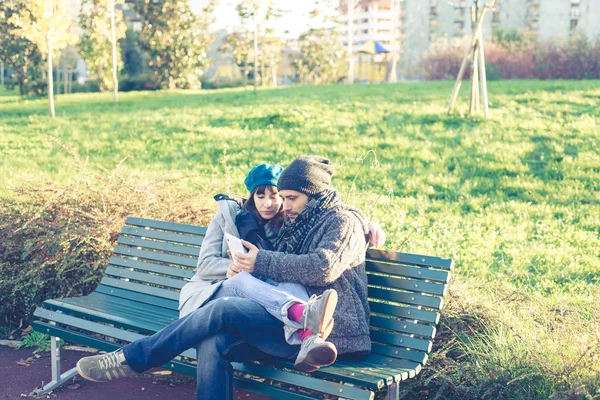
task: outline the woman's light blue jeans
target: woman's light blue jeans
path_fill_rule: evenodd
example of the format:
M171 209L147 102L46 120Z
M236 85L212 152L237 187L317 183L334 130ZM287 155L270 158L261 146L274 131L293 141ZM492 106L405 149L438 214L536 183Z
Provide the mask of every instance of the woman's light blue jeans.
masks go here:
M283 323L274 317L261 305L251 299L235 297L223 297L211 301L188 315L172 323L154 335L136 341L123 347L123 351L128 364L135 372L142 372L153 367L161 366L189 348L197 348L197 382L196 399L233 399L233 371L230 361L245 362L257 360L268 355L286 358L295 358L300 348L287 343L283 333Z
M305 304L308 300L309 296L304 286L296 283L286 282L278 282L268 279L263 280L258 278L247 272L241 272L231 278L227 279L222 282L217 292L213 295L213 299L227 297L234 297L247 298L252 300L263 306L270 314L284 323L284 327L286 338L289 344L300 344L301 342L297 333L298 329L302 329L302 325L295 321L289 320L287 312L288 308L294 304L301 303Z

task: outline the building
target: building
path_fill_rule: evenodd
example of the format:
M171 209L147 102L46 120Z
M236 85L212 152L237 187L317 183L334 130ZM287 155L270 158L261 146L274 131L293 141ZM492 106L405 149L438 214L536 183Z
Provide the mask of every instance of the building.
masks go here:
M397 10L398 30L396 40L400 54L398 65L398 77L418 76L417 69L421 58L435 43L460 38L471 35L471 8L474 0L395 0L363 1L351 0L355 5L353 18L354 26L353 52L368 40L377 40L393 49L394 39L392 32L394 25L392 19L393 9ZM483 25L484 36L490 38L494 29L513 30L529 30L541 40L557 38L567 39L576 34L582 34L590 40L600 40L600 13L599 0L500 0L497 9L487 13ZM339 14L339 28L343 43L348 50L348 0L341 0L337 9ZM493 0L480 0L489 3Z

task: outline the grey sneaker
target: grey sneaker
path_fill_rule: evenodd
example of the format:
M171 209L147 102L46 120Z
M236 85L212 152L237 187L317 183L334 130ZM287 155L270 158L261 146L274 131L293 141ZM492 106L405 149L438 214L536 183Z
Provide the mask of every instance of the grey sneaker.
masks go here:
M328 289L320 296L312 296L309 300L305 307L303 316L300 321L304 328L309 330L315 334L319 334L323 339L327 339L333 326L333 316L338 300L338 296L335 289Z
M300 351L295 362L295 367L299 370L306 372L314 372L322 366L326 366L334 363L337 357L337 349L333 343L325 341L317 335L311 335L302 341Z
M95 356L85 357L79 360L76 367L78 372L81 377L87 380L97 382L107 382L116 379L134 375L135 373L127 364L122 350L118 350L113 352Z

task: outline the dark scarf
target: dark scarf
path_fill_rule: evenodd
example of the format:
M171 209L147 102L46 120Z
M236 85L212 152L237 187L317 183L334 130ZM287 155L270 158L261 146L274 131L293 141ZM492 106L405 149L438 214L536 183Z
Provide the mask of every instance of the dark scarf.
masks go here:
M299 254L306 237L309 231L316 226L323 212L333 207L342 203L338 192L332 189L326 189L308 202L306 207L296 218L293 223L287 217L277 237L276 244L277 251L291 254Z

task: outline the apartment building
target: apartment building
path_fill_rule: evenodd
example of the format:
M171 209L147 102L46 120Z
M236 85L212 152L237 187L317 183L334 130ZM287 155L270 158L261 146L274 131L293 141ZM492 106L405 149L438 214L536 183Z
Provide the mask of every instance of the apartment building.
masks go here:
M384 45L392 43L392 3L397 11L398 31L396 40L401 54L398 66L399 77L414 75L422 56L435 42L446 41L471 35L471 8L474 0L396 0L362 1L353 0L356 6L353 17L354 25L354 51L369 39L381 41ZM581 34L592 40L600 40L600 0L500 0L497 8L487 14L483 24L484 36L490 38L494 29L516 30L530 30L541 40L556 38L566 39L576 34ZM348 48L348 18L347 14L348 0L341 0L338 9L340 17L340 31L344 45ZM481 0L488 3L493 0Z

